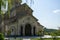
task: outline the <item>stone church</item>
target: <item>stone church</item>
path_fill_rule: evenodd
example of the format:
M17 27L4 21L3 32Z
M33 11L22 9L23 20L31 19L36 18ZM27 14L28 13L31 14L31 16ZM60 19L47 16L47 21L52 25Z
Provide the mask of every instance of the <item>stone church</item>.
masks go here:
M9 13L7 11L4 15L4 20L0 20L1 21L0 24L0 32L2 32L6 35L8 36L8 35L12 36L16 35L17 36L32 36L39 35L43 35L43 27L38 21L38 19L33 16L33 11L26 3L22 4L21 5L21 1L17 0L14 0L12 8L11 7L9 18L7 14ZM1 19L1 18L0 17L0 19Z

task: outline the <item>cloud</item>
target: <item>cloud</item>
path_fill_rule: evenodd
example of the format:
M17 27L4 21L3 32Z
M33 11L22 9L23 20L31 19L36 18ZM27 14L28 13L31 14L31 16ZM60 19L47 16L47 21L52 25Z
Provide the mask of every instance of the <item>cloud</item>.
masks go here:
M54 10L53 13L60 13L60 10Z

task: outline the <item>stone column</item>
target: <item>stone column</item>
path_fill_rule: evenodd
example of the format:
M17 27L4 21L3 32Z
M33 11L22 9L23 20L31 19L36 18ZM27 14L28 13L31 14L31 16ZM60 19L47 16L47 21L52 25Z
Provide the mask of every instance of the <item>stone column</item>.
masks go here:
M23 36L25 36L25 26L23 24Z
M7 35L8 28L7 24L5 27L6 27L5 31L5 35Z
M31 27L31 33L33 37L33 27Z

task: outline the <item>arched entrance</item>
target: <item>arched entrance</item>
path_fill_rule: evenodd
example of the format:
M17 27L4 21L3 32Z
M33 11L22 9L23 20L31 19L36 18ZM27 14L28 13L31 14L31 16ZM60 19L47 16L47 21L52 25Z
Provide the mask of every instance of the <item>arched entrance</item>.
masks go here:
M25 27L25 36L31 36L31 25L30 24L26 24Z
M33 27L33 34L35 37L36 33L35 35L35 29L37 28Z

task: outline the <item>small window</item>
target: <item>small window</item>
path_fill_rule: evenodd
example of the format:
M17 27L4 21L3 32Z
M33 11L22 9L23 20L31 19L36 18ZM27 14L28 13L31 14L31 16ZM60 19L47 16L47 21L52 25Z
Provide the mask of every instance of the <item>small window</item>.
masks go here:
M15 27L13 25L11 28L12 33L15 29Z
M14 30L15 29L12 29L12 33Z

